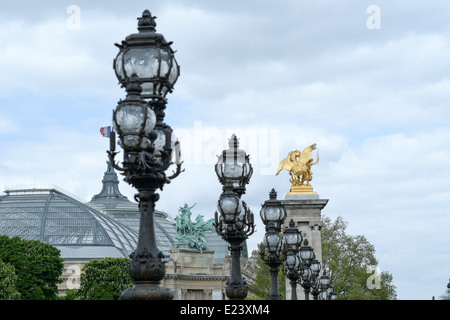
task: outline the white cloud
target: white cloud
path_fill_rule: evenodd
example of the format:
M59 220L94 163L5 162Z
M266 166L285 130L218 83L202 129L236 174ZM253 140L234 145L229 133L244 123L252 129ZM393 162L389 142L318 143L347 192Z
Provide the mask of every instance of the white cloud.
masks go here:
M379 260L385 271L391 272L401 294L399 298L406 299L415 299L415 294L408 292L421 291L424 283L411 281L409 270L425 268L417 259L421 254L424 260L445 259L447 249L440 245L432 247L431 243L445 243L449 240L446 230L450 220L446 211L450 204L450 172L448 168L450 157L449 142L450 134L448 127L433 129L427 132L409 134L401 133L382 136L366 140L360 147L349 149L342 153L340 159L321 170L321 183L319 187L323 196L331 199L323 214L333 217L341 216L349 222L349 231L353 234L364 234L375 246Z
M197 1L193 4L179 1L166 1L148 7L157 18L157 30L173 43L181 69L181 76L169 101L166 120L180 135L186 171L164 188L156 207L176 216L179 206L196 203L195 212L212 218L221 189L212 165L233 132L242 138L242 146L252 157L254 175L243 198L252 209L258 222L259 209L273 186L282 198L290 187L286 175L274 176L279 161L290 151L317 142L320 157L312 183L321 196L330 200L322 213L333 218L340 215L347 219L351 233L364 234L375 244L382 269L392 272L400 297L429 298L429 291L439 289L438 274L432 277L436 265L440 265L440 275L445 274L449 259L444 250L449 238L445 228L449 223L445 210L449 207L449 82L448 71L450 46L444 5L404 6L397 2L381 4L382 30L367 30L366 23L368 2L356 5L348 1L315 3L242 1L228 2ZM20 6L5 5L0 15L0 69L0 132L1 136L0 181L3 185L37 183L57 184L87 200L100 191L102 177L105 170L108 141L99 135L98 128L108 124L117 100L124 97L124 90L119 87L111 64L118 50L114 45L136 30L136 19L149 4L138 1L126 4L78 1L81 12L81 29L72 31L66 27L66 5L50 1L44 5L26 1ZM132 200L135 190L120 179L120 190ZM258 231L249 241L253 247L262 239L263 227L259 224ZM415 258L425 250L429 251L430 267ZM416 280L417 269L430 275ZM201 123L201 132L194 125Z
M4 135L8 135L18 133L19 131L19 126L18 122L10 118L5 114L0 119L0 134Z

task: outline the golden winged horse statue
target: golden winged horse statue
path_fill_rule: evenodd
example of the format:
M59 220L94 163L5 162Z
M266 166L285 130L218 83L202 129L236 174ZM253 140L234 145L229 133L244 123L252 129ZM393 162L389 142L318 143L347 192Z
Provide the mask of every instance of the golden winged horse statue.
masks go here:
M312 191L312 186L311 188L310 182L312 179L312 174L311 167L318 163L319 159L318 150L317 153L317 158L315 162L313 162L312 153L316 148L316 143L315 143L305 148L303 151L296 150L289 152L288 156L280 162L276 175L277 175L284 169L288 171L290 175L290 181L292 184L291 193L317 193Z

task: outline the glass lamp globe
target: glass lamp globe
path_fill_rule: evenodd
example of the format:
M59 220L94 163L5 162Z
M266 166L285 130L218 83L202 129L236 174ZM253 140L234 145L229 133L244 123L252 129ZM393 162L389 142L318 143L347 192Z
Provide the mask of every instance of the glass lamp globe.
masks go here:
M308 281L310 279L312 272L309 268L303 268L303 273L302 271L301 277L303 281Z
M126 150L132 151L134 150L138 151L148 148L151 144L150 137L156 123L156 116L152 109L148 107L148 104L141 100L140 92L142 91L138 77L131 77L127 87L127 95L126 99L120 101L113 115L113 126L115 130L119 135L119 144Z
M310 265L315 256L313 249L308 245L308 242L306 238L304 241L304 245L300 248L299 253L300 256L303 262Z
M270 199L265 201L261 208L260 215L261 219L266 226L266 230L272 228L277 230L281 230L281 226L286 218L286 213L282 204L281 201L276 199L277 194L273 188L270 193Z
M155 134L156 132L157 136L154 142L155 152L155 156L159 156L162 150L163 150L168 147L166 132L164 130L157 128L159 129L155 129Z
M227 189L223 192L218 201L218 210L221 214L225 223L231 224L236 222L236 218L242 210L242 205L240 200L238 196L236 195L230 190L226 188Z
M326 275L326 271L324 271L322 276L319 278L319 282L322 289L326 289L329 288L330 282L330 278Z
M300 232L299 232L298 228L295 227L295 223L293 219L291 219L289 223L289 227L285 229L284 236L284 242L285 250L286 252L290 250L291 251L296 252L300 246L302 241L302 237Z
M171 152L171 158L173 163L177 164L181 164L181 152L180 143L176 135L168 128L160 128L157 125L153 131L156 133L156 138L153 144L155 149L154 153L155 157L161 157L161 151Z
M268 251L270 255L274 255L278 256L281 252L282 240L278 233L274 232L276 233L267 233L264 238L264 244Z
M120 44L115 44L120 50L115 59L113 65L117 78L122 85L126 84L131 75L135 73L141 79L143 89L142 98L161 98L165 99L166 94L172 91L180 73L179 66L174 56L174 52L171 47L172 42L167 42L163 35L156 32L156 26L155 17L147 10L145 10L138 22L138 33L131 34Z
M300 266L300 260L298 256L296 255L287 255L286 260L286 266L289 271L298 271Z
M318 276L321 268L321 266L318 260L317 259L313 259L311 263L310 268L314 275L317 276Z
M218 156L218 160L215 166L215 170L219 180L222 184L231 183L235 191L239 194L244 194L246 184L248 184L253 172L252 167L249 161L249 157L244 150L239 149L239 143L237 137L233 134L229 141L229 149L223 150L222 155Z

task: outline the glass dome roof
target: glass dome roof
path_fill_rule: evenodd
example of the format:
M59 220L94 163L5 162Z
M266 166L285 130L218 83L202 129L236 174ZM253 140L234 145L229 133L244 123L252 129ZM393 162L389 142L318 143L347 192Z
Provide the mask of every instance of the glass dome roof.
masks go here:
M23 239L32 240L38 240L53 245L61 250L61 256L66 259L81 257L86 258L99 258L103 256L126 257L136 248L138 233L131 228L120 223L95 209L84 204L58 189L54 188L10 188L5 191L6 195L0 197L0 234L12 237L17 236Z
M108 161L107 168L102 181L102 188L99 194L93 196L91 200L86 203L70 193L56 186L23 187L6 187L5 195L0 195L0 235L16 236L29 240L37 240L51 244L59 249L63 259L73 261L86 261L92 259L100 259L106 257L128 257L136 248L139 230L140 215L137 203L128 200L125 196L121 194L118 187L119 183L117 175ZM154 230L158 249L169 259L172 247L176 241L177 235L175 220L166 212L155 210L154 217ZM209 250L213 250L216 263L221 263L228 254L228 244L214 231L206 231L205 235Z
M92 200L85 204L105 214L109 217L133 229L138 233L139 231L140 215L137 203L131 201L120 192L118 177L110 162L107 160L107 167L102 180L102 187L100 192L92 197ZM173 217L167 213L156 209L154 213L154 228L157 246L168 258L170 255L170 251L177 239L176 223ZM205 235L208 245L208 249L213 250L216 263L222 263L224 257L228 256L228 244L214 231L206 231Z

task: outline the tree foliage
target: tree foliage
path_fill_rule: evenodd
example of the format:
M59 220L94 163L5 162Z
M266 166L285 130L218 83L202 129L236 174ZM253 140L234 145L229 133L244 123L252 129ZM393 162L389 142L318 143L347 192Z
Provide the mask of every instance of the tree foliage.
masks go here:
M266 300L269 295L271 287L271 281L270 268L265 264L258 251L252 251L251 259L256 261L254 266L256 274L255 282L250 285L249 290L255 295L251 299L260 300ZM286 296L285 277L283 270L283 264L279 268L278 276L277 280L278 284L279 292L283 300L284 300Z
M61 282L60 277L63 270L63 260L60 256L60 251L56 248L46 243L35 240L24 240L18 237L10 238L4 235L0 237L0 260L14 267L15 273L17 277L15 282L17 291L19 292L22 300L50 300L56 298L58 291L57 284Z
M75 291L69 292L69 297L82 300L118 300L122 291L127 288L132 287L133 283L128 273L128 270L130 259L126 258L105 258L98 260L92 260L85 264L80 279L80 288Z
M17 275L15 274L15 270L14 266L8 263L4 263L1 259L0 262L0 300L20 300L20 294L17 290L16 283L17 285Z
M332 284L339 300L381 300L396 299L395 286L392 284L393 276L387 272L377 273L378 262L375 256L375 247L362 235L353 236L346 234L347 223L340 216L333 222L330 218L324 217L323 220L324 225L322 229L322 266L326 268Z
M392 275L387 272L378 272L378 262L375 256L375 247L362 235L353 236L346 234L347 224L340 216L333 222L330 218L324 217L321 235L322 243L322 270L326 269L327 275L330 277L331 283L340 300L381 300L396 299L396 294L395 287L392 283L393 279ZM250 286L250 290L255 294L255 299L266 299L270 291L271 282L269 269L260 257L258 251L252 251L252 258L256 260L255 268L257 273L255 282ZM283 298L285 297L285 278L284 273L280 271L278 281L280 288L280 292Z

